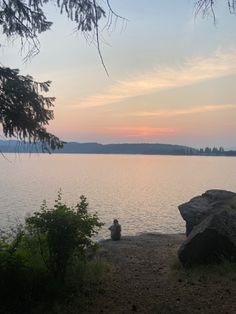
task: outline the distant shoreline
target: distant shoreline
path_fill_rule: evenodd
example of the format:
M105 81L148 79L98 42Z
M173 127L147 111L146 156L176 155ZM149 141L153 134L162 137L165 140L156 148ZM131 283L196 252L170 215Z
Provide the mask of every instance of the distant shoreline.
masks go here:
M219 156L232 157L236 156L236 150L226 150L222 147L217 148L216 146L212 148L208 147L199 149L191 147L180 145L169 144L151 143L137 143L109 144L89 143L85 143L69 142L65 143L63 149L57 149L53 151L39 143L35 144L29 143L23 143L15 140L11 140L7 141L0 140L0 153L34 153L49 152L53 154L79 154L122 155L153 155L188 156Z
M25 151L21 152L15 151L1 151L0 149L0 153L7 154L23 154L21 155L30 154L36 154L63 155L125 155L154 156L177 156L196 157L236 157L236 152L233 154L224 154L220 155L206 154L188 154L160 153L133 153L109 153L89 152L58 152L50 151L52 152L42 151L37 151L39 152L33 151Z

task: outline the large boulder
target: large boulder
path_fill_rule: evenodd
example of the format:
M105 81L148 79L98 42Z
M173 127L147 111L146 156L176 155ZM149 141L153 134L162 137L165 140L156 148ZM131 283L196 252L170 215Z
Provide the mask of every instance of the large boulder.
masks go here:
M196 226L200 223L207 217L211 214L216 212L225 207L228 202L234 197L236 196L236 193L228 191L222 190L218 190L209 190L200 196L192 198L189 202L182 204L178 207L181 215L186 222L186 235L188 236L192 230L194 226Z
M219 262L223 258L236 261L236 208L232 206L227 207L219 210L215 213L211 214L200 223L199 225L195 226L187 238L181 246L178 252L179 259L184 266L191 266L195 264L202 264L215 262Z

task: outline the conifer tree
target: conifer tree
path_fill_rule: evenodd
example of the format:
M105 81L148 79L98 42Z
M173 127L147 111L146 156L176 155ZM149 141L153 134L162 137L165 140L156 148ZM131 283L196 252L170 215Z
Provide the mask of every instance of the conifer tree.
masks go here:
M51 81L41 82L34 81L33 77L20 75L19 70L0 66L0 123L2 127L3 134L7 137L15 137L21 140L33 143L39 142L42 143L44 149L53 149L62 147L63 143L59 138L52 134L47 132L46 126L54 117L52 108L55 98L44 96L49 89ZM2 35L8 38L20 38L23 46L27 44L29 48L25 59L31 58L40 51L40 45L38 35L50 29L53 23L47 20L43 8L50 0L0 0L0 31ZM101 18L106 17L105 10L99 5L98 1L92 0L56 0L55 3L62 14L66 14L67 18L77 24L77 30L84 33L89 32L94 32L99 54L103 63L99 45L99 32L98 23ZM112 16L119 17L112 9L107 0L107 10L109 13L109 21Z

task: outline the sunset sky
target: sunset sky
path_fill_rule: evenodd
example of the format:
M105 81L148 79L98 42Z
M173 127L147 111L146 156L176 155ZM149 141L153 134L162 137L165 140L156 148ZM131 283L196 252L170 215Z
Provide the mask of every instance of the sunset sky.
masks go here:
M216 1L216 22L215 26L211 16L194 18L194 1L190 0L171 1L155 0L111 0L111 5L116 12L129 20L126 24L122 19L112 24L109 30L105 29L102 33L101 46L102 54L109 73L109 78L103 68L95 45L78 33L74 32L75 25L59 14L57 8L51 5L46 8L48 19L54 22L52 30L40 35L41 52L29 62L23 63L24 52L20 53L20 44L0 41L5 44L1 49L1 65L20 68L23 74L30 74L37 80L52 80L51 95L56 97L54 121L49 126L50 131L67 141L113 143L150 142L184 144L196 147L212 145L236 148L236 35L235 31L236 15L230 15L225 1Z

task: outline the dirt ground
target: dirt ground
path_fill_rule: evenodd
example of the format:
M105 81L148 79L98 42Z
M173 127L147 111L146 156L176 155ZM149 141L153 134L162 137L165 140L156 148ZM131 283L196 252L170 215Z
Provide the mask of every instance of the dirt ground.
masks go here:
M157 234L144 234L134 237L123 237L121 240L116 242L109 240L101 242L101 257L108 265L109 269L107 279L104 283L101 291L95 299L93 305L86 310L86 314L96 314L103 313L108 314L134 313L134 312L146 314L192 314L196 313L213 314L236 314L236 272L231 272L226 276L224 272L218 272L219 268L214 271L209 270L209 266L205 271L198 270L193 272L183 270L178 263L177 258L177 250L186 237L182 234L165 235Z

